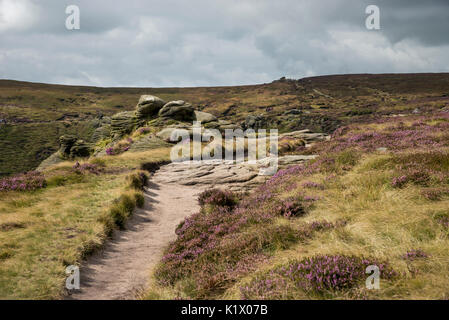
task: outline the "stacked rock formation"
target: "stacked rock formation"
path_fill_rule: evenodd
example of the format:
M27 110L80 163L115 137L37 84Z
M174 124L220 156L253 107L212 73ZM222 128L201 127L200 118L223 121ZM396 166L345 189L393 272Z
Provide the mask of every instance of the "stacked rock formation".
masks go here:
M169 118L180 121L191 121L195 120L195 111L191 104L181 100L173 101L166 104L159 110L158 114L160 117Z
M155 96L149 95L142 95L140 98L138 103L136 107L136 117L139 119L146 119L152 117L157 116L159 111L166 103L165 101Z
M59 143L60 141L60 147L59 151L60 155L64 158L71 159L78 157L86 157L90 155L91 149L90 145L82 140L79 140L76 136L70 135L60 136Z

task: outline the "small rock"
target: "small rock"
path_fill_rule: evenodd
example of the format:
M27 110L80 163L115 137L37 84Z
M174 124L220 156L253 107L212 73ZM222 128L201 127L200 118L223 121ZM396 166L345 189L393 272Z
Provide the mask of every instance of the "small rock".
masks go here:
M259 129L264 129L266 126L266 120L264 116L260 115L258 116L250 115L246 117L245 122L245 129L249 129L248 128L256 130Z
M215 116L209 113L204 112L200 111L194 111L196 119L196 121L200 121L203 123L205 123L214 122L218 120Z
M302 114L302 111L298 109L290 109L292 110L288 110L284 112L284 115L298 115Z

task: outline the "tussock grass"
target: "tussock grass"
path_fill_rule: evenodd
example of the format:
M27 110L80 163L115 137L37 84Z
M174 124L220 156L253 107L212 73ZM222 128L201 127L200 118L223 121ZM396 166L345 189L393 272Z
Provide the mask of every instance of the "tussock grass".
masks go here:
M342 218L348 222L345 228L318 234L305 244L301 243L288 250L277 252L268 266L260 269L258 275L267 273L276 266L285 265L292 259L301 259L320 254L327 255L337 254L361 256L371 256L388 261L402 276L392 281L381 281L381 290L363 291L363 297L378 299L443 299L448 297L449 280L446 275L449 271L449 253L446 249L449 245L448 230L438 222L438 217L444 214L449 206L449 199L433 202L419 197L421 186L411 185L403 189L395 189L390 186L391 172L372 169L380 162L396 162L399 156L372 155L367 157L349 172L332 183L328 183L323 197L305 217L297 219L296 223L322 219L332 221ZM405 262L403 256L407 251L418 247L430 256L422 262ZM250 282L256 275L244 278L225 294L225 298L240 298L239 288ZM340 299L355 298L342 292L335 292L330 298ZM293 299L305 298L304 291L288 296Z
M80 263L90 253L101 246L114 228L123 227L135 208L144 206L142 188L148 178L147 173L137 170L143 162L167 160L169 150L162 149L139 153L132 153L109 157L91 159L90 163L100 166L105 170L100 174L74 174L73 162L64 162L53 166L44 171L48 184L46 188L32 192L0 192L0 299L59 299L64 295L65 271L66 266Z
M449 149L443 144L437 151L420 144L418 139L407 144L397 145L399 150L379 151L374 148L345 148L339 151L323 152L319 158L302 167L291 168L280 172L267 183L241 202L249 201L250 207L241 206L233 213L235 218L226 210L216 209L203 217L196 215L188 221L189 227L183 226L178 240L171 245L169 253L177 254L166 256L156 271L157 286L150 290L146 297L156 298L166 297L230 299L250 298L323 299L447 299L449 295L449 250L449 210L449 196L444 192L449 186L447 156ZM350 284L347 290L310 291L273 271L307 259L322 257L352 257L384 262L395 272L395 276L381 277L381 290L367 290L362 276ZM212 237L214 245L220 250L216 252L207 249L201 253L183 258L184 249L199 242L192 232ZM242 209L248 218L248 223L238 228L230 228L220 236L202 228L217 219L213 229L225 220L228 225L239 220ZM298 205L293 200L316 198L300 215L278 215ZM252 261L250 269L244 268L235 274L230 266L244 264L245 258L263 252L265 259ZM165 284L161 275L169 277L173 270L186 276ZM423 191L440 190L439 197L424 196ZM443 127L426 128L430 133L435 133L431 139L438 139L438 130ZM419 252L422 257L415 259L405 258L411 252ZM402 175L407 176L402 185L394 184L395 179ZM354 130L363 133L367 128L359 124ZM378 130L394 130L389 124ZM273 282L280 286L278 291L272 290ZM325 141L317 150L327 150ZM278 212L277 217L267 216L271 212ZM260 279L269 280L269 284L261 283ZM174 264L178 267L170 271Z

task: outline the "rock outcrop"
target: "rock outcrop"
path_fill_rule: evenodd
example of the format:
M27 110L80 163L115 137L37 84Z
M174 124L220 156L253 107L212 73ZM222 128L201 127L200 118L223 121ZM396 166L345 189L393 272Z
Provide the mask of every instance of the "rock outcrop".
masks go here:
M91 146L83 140L79 140L76 136L70 135L66 135L59 138L60 145L59 154L64 158L68 159L72 159L78 157L88 157L91 152Z
M136 117L139 119L143 119L157 116L159 111L166 103L166 102L158 97L150 95L142 95L140 98L138 103L136 107Z
M140 122L136 115L135 111L124 111L126 112L121 112L112 116L111 119L111 134L113 138L122 136L129 133L136 127L137 127Z
M85 157L91 156L90 155L91 151L91 147L89 144L82 140L77 140L72 147L70 151L70 158Z
M77 137L72 135L64 135L59 138L59 142L60 146L59 150L62 155L68 156L70 155L70 151L73 146L77 140Z
M111 126L110 124L106 124L99 127L96 129L95 130L92 136L92 140L95 141L99 141L105 139L110 138L111 134Z
M195 120L195 111L191 104L181 100L173 101L166 104L159 111L158 115L161 117L169 118L181 121L186 121L186 122Z

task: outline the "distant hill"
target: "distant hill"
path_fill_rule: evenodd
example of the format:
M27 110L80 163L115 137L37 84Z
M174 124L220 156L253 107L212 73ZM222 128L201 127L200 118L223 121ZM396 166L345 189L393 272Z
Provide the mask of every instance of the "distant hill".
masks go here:
M150 94L158 96L167 101L180 99L192 103L197 109L214 114L222 119L243 122L248 115L262 115L266 122L267 128L277 128L281 131L296 130L308 128L316 131L331 132L342 124L356 120L371 119L382 115L419 112L424 113L449 107L449 73L428 74L334 75L291 80L283 78L268 84L227 87L170 88L107 88L42 84L0 79L0 176L34 169L43 160L58 149L58 137L71 132L88 141L94 128L96 118L101 115L111 115L120 111L133 110L141 94Z

